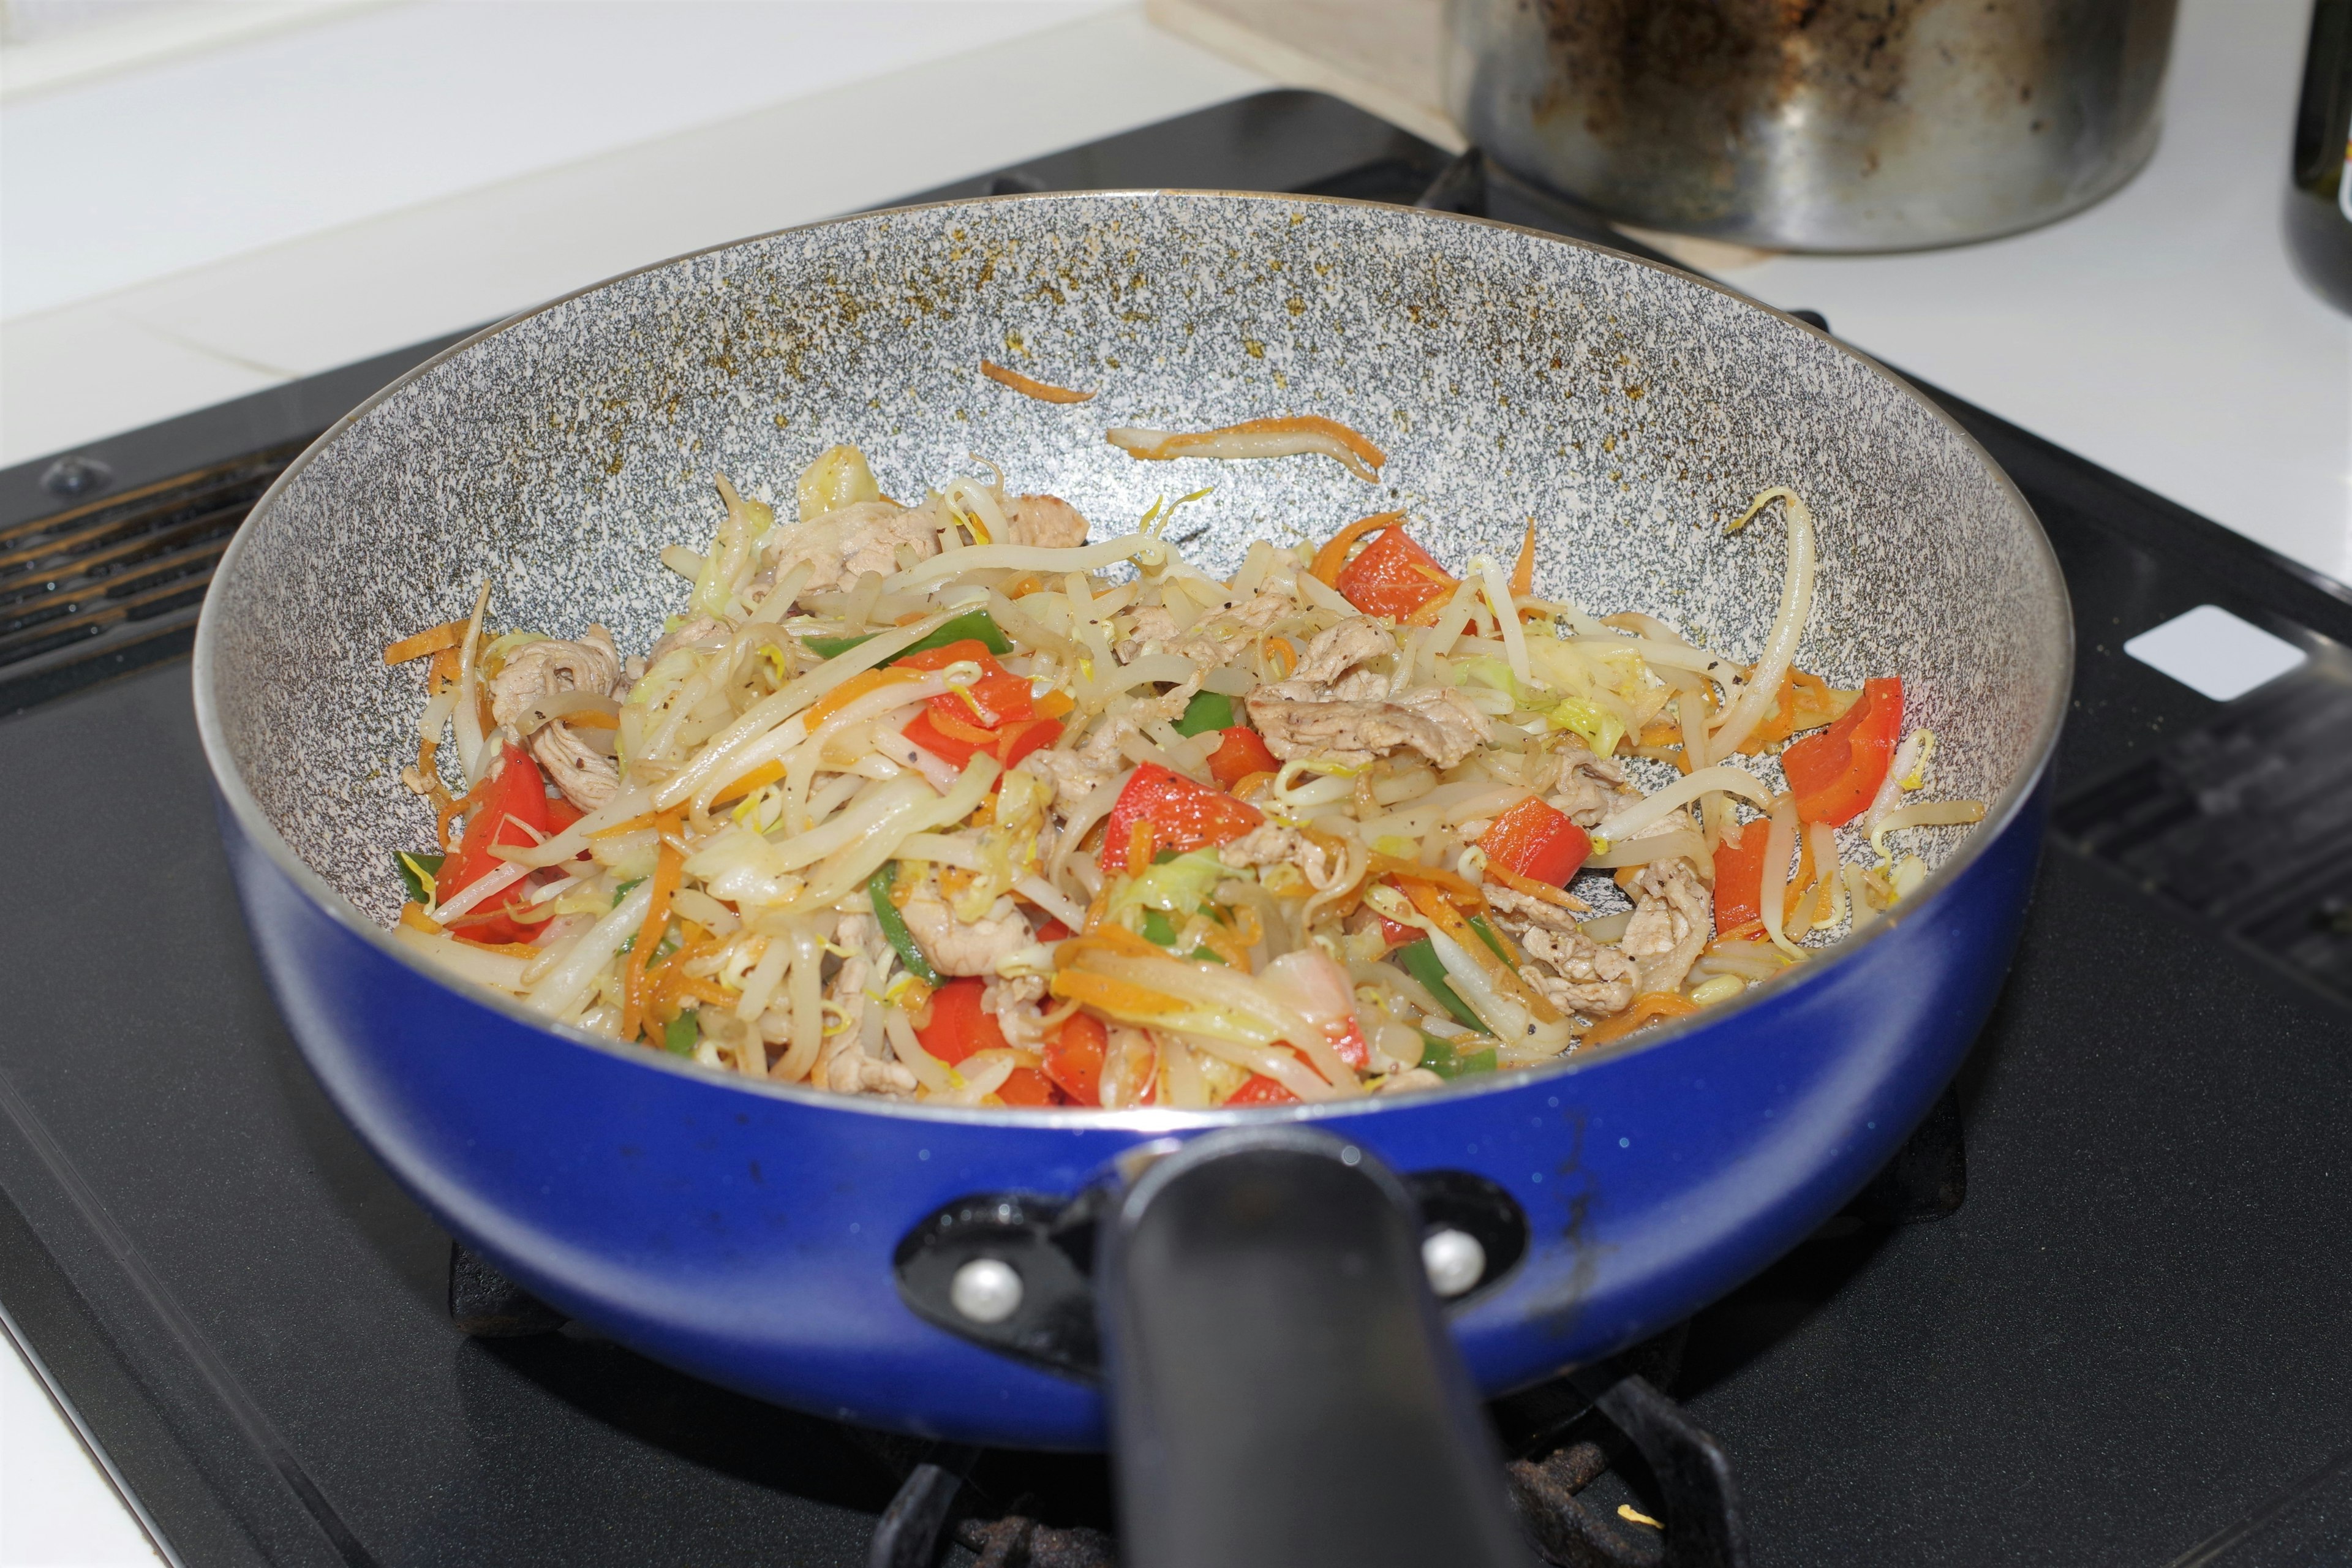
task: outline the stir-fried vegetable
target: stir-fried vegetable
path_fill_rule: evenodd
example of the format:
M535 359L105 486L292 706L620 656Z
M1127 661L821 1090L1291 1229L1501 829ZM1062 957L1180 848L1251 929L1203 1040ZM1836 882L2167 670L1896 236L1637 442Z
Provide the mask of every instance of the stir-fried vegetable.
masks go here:
M531 934L529 925L511 918L519 901L511 895L478 898L469 907L459 900L466 890L498 879L501 890L523 879L493 852L499 847L530 847L551 836L554 830L543 776L529 754L510 742L471 796L477 803L467 821L463 840L435 869L434 902L444 924L459 928L472 940L489 944L521 942Z
M1182 716L1175 721L1174 727L1179 734L1190 737L1213 731L1222 731L1235 726L1235 719L1231 700L1220 692L1201 691L1192 695Z
M1213 777L1221 787L1232 792L1244 781L1256 774L1272 774L1277 772L1281 763L1255 731L1243 725L1223 729L1216 749L1212 752L1208 762Z
M1564 887L1591 852L1591 843L1585 832L1568 816L1540 799L1529 797L1499 815L1478 841L1491 865L1499 866L1529 880Z
M1134 868L1131 853L1139 844L1147 855L1160 849L1185 851L1232 842L1260 826L1265 818L1256 808L1223 792L1197 784L1157 763L1146 763L1135 770L1108 816L1099 863L1107 873Z
M928 986L938 987L941 980L913 937L890 895L898 869L898 862L890 859L874 872L866 884L873 916L886 942L906 971Z
M1851 821L1871 804L1887 773L1890 759L1902 734L1904 695L1900 679L1870 679L1861 699L1824 731L1790 743L1780 756L1801 820L1836 826Z
M490 627L486 584L467 614L392 644L386 664L417 671L425 706L404 780L447 852L396 855L401 940L447 974L488 986L568 1024L751 1079L948 1104L1196 1110L1399 1093L1542 1063L1742 994L1918 889L1927 867L1886 837L1976 821L1977 803L1926 798L1936 738L1916 729L1889 764L1906 716L1897 679L1845 693L1790 664L1811 605L1817 528L1799 499L1776 489L1788 533L1779 614L1752 668L1645 613L1593 616L1538 593L1543 530L1528 519L1515 550L1441 566L1392 510L1349 522L1315 550L1259 540L1223 582L1183 562L1159 502L1129 531L1098 538L1067 500L963 476L905 506L888 499L859 450L837 445L808 463L789 509L719 479L709 548L666 547L661 561L693 584L651 643ZM1142 458L1330 457L1368 479L1388 459L1356 431L1307 416L1185 434L1121 429L1111 440ZM987 377L1024 395L1069 404L1083 396L989 365ZM1776 748L1789 793L1766 786Z
M983 751L1007 768L1057 738L1062 727L1058 720L1039 710L1027 681L1003 669L982 641L966 639L898 655L894 667L899 671L938 671L950 683L950 693L929 698L926 710L906 724L901 732L926 752L960 767Z
M1391 527L1378 534L1363 551L1338 572L1333 584L1343 598L1365 613L1400 620L1409 618L1433 601L1448 595L1458 584L1400 527Z
M878 668L907 661L912 658L965 641L978 641L988 654L1001 656L1013 652L1013 645L987 610L974 610L953 616L932 631L882 661ZM877 633L843 637L809 636L804 642L820 658L829 660L873 639Z

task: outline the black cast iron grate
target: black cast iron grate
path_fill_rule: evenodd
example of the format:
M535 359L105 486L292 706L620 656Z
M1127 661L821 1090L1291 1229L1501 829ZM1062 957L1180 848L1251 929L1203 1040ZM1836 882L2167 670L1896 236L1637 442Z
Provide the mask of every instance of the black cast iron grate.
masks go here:
M0 712L15 712L82 685L184 650L220 556L257 500L308 442L296 440L0 530Z

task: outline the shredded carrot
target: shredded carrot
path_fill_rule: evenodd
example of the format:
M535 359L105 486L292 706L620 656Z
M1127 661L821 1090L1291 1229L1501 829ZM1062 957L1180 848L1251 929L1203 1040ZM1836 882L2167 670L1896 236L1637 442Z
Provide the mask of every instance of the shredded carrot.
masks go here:
M1056 689L1034 700L1034 710L1042 717L1061 720L1075 710L1076 702L1069 693Z
M413 900L404 903L399 919L404 926L432 935L445 934L445 928L429 917L423 905Z
M1165 951L1116 922L1107 922L1082 935L1067 939L1056 947L1055 963L1058 968L1072 968L1088 952L1102 948L1120 956L1165 957Z
M1042 591L1044 586L1043 579L1036 573L1028 573L1013 580L1000 590L1008 600L1016 600L1028 595Z
M1739 923L1718 932L1710 944L1710 950L1717 944L1731 942L1752 942L1764 939L1766 934L1760 917Z
M1486 878L1513 890L1572 911L1589 912L1590 905L1561 889L1521 875L1489 861L1483 869Z
M430 786L425 797L435 808L436 816L436 837L440 848L446 852L449 847L447 826L449 822L460 808L460 802L451 795L438 775L436 761L439 742L432 736L420 739L416 770L423 779L429 781Z
M1248 950L1263 938L1263 929L1255 923L1255 912L1243 905L1238 912L1252 916L1254 934L1246 935L1213 919L1202 921L1199 929L1200 944L1224 960L1227 965L1239 974L1252 973Z
M1257 419L1206 431L1171 434L1152 447L1123 447L1132 456L1148 460L1165 460L1180 458L1228 436L1295 435L1315 437L1335 441L1359 460L1349 466L1368 479L1375 479L1387 457L1384 452L1358 431L1321 416L1296 416Z
M1156 850L1156 826L1149 817L1138 816L1131 825L1125 865L1139 874L1152 865Z
M694 961L715 953L722 944L704 928L680 918L683 942L676 952L650 966L646 979L646 1017L648 1025L665 1025L682 1015L681 997L721 1006L730 1006L740 998L712 980L688 975L687 966Z
M1036 380L983 358L980 363L982 375L1024 395L1050 404L1066 405L1087 402L1097 395L1092 392L1081 392Z
M646 812L594 831L589 836L593 838L600 838L639 830L657 826L656 813Z
M1230 792L1238 798L1247 801L1272 785L1278 776L1276 772L1257 771L1244 775L1236 781Z
M1368 532L1403 523L1406 514L1398 510L1372 515L1346 525L1318 550L1310 567L1310 574L1328 585L1336 587L1337 578L1347 559L1349 548Z
M1188 1001L1129 982L1079 969L1059 968L1051 982L1052 994L1130 1021L1148 1021L1189 1012L1194 1005Z
M673 984L667 995L673 1016L684 1009L677 1005L680 997L688 998L706 1005L721 1007L730 1007L740 998L711 979L682 975Z
M803 720L805 729L811 732L827 717L862 697L893 683L911 681L920 679L915 673L889 667L862 672L843 681L821 698L807 710Z
M1433 626L1451 601L1451 594L1433 595L1397 624L1405 626Z
M618 716L593 710L588 710L567 715L556 721L573 729L593 729L617 730Z
M1286 677L1297 668L1298 661L1298 653L1294 645L1286 637L1275 637L1266 640L1268 652L1276 648L1280 648L1283 658L1283 669Z
M466 798L450 796L444 788L439 791L436 811L436 832L440 848L446 853L451 849L449 827L451 822L466 809Z
M1794 734L1835 721L1859 699L1859 691L1830 688L1822 678L1792 668L1784 677L1773 710L1767 714L1744 744L1750 751L1791 738Z
M1399 880L1423 883L1443 891L1456 902L1473 910L1484 908L1486 901L1483 892L1457 873L1372 851L1369 856L1368 877L1390 876Z
M678 829L679 813L675 808L659 814L656 822L662 833L646 921L641 927L626 969L621 1036L625 1040L636 1040L646 1019L644 1008L646 972L670 919L669 900L678 886L684 856L670 841Z
M1535 519L1530 515L1527 523L1522 547L1510 576L1508 584L1509 592L1514 598L1532 596L1537 548L1537 533Z
M445 648L433 655L427 671L427 695L437 696L455 686L459 677L461 666L460 655L456 648Z
M1586 1046L1606 1045L1658 1021L1688 1016L1700 1010L1697 1005L1676 994L1654 992L1637 996L1626 1011L1596 1024L1584 1037Z
M967 722L961 715L933 711L929 714L930 724L944 736L985 749L994 747L1002 738L995 730Z
M469 622L466 617L433 627L387 645L383 655L384 665L394 666L430 655L456 648L463 637Z
M463 935L461 931L452 931L453 939L478 951L511 956L535 958L544 955L544 950L530 942L491 943L476 941Z
M761 764L726 785L709 803L714 809L746 796L782 777L786 769L781 761L772 761ZM650 823L648 818L631 820ZM618 829L605 829L610 833Z

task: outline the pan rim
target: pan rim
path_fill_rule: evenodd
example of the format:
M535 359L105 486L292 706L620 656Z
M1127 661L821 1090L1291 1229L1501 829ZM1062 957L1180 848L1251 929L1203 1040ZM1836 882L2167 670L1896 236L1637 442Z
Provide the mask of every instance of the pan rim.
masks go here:
M1898 909L1734 999L1595 1052L1491 1075L1492 1081L1393 1097L1372 1095L1286 1106L1190 1110L1148 1108L1118 1110L945 1106L826 1091L725 1073L549 1019L510 996L460 985L394 941L290 848L251 795L221 728L214 681L219 642L216 596L207 595L197 626L190 671L199 736L213 781L240 832L330 921L358 935L378 952L463 1000L572 1045L588 1047L632 1065L793 1105L925 1123L1127 1132L1144 1138L1229 1126L1360 1118L1517 1092L1539 1081L1560 1080L1713 1030L1842 966L1901 925L1927 914L2026 812L2052 764L2072 693L2075 639L2071 598L2053 545L2031 503L1999 463L1963 426L1901 375L1821 329L1709 278L1592 242L1483 217L1351 198L1209 188L1139 187L954 198L842 215L730 240L625 270L494 321L409 369L330 426L283 469L248 512L247 522L263 515L327 447L380 405L478 344L604 289L699 258L800 233L916 214L1007 205L1197 198L1370 209L1402 220L1471 226L1580 249L1706 289L1808 333L1859 364L1919 407L1979 460L2025 522L2055 609L2056 679L2022 763L1969 836ZM215 572L216 583L235 572L253 534L241 525Z

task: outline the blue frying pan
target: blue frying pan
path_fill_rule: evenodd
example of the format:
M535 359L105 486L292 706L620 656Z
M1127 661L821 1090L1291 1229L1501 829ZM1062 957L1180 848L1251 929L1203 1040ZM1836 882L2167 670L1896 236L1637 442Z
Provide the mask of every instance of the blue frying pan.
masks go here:
M1998 992L2029 895L2069 670L2069 611L2053 555L2023 499L1966 434L1896 378L1809 328L1683 275L1588 246L1449 215L1296 197L1142 192L1002 198L860 216L750 240L626 276L496 326L402 378L327 434L277 481L223 562L197 638L195 698L247 920L294 1036L337 1106L409 1191L453 1232L546 1301L663 1362L782 1405L905 1433L1036 1447L1100 1447L1108 1434L1095 1288L1103 1221L1171 1147L1220 1130L1245 1143L1291 1123L1394 1180L1431 1238L1441 1345L1490 1394L1614 1352L1725 1293L1809 1233L1888 1158L1950 1079ZM1212 1113L958 1110L767 1087L566 1029L427 971L386 936L400 899L391 852L428 843L431 822L395 776L415 748L415 675L381 664L386 642L464 611L488 576L494 623L571 634L594 620L642 648L683 596L655 562L661 545L708 541L712 474L773 497L822 447L860 444L887 489L917 493L982 457L1119 532L1158 496L1217 487L1183 513L1189 558L1230 572L1255 537L1322 538L1349 518L1401 506L1441 560L1513 551L1528 516L1542 534L1538 589L1597 611L1643 610L1752 657L1776 606L1785 540L1777 522L1723 527L1768 485L1798 488L1820 524L1820 589L1799 662L1843 686L1894 673L1939 742L1934 795L1985 801L1981 825L1905 835L1932 874L1885 917L1727 1005L1538 1070L1495 1074L1425 1096ZM1389 454L1377 486L1318 458L1232 464L1137 462L1101 439L1109 425L1197 428L1282 413L1322 413L1375 436ZM1099 395L1061 407L1021 398L976 374L983 356ZM1231 1335L1255 1345L1287 1330L1237 1305Z

